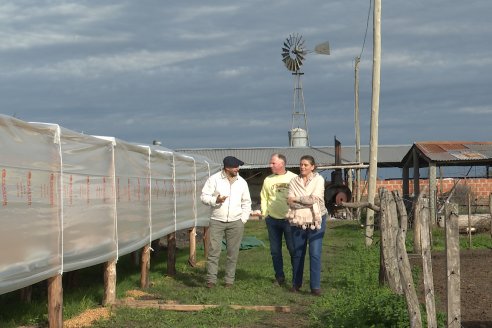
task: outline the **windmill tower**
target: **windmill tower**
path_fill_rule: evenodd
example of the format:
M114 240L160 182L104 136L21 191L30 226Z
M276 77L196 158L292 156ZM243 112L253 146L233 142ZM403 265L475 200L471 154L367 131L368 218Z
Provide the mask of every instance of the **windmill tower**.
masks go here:
M300 70L308 50L304 49L304 41L299 34L290 35L284 42L282 49L282 60L289 71L291 71L294 78L294 88L292 114L292 119L291 128L289 132L289 147L303 147L310 146L306 110L304 100L302 81L301 78L304 73Z
M310 146L307 118L307 115L304 101L303 88L301 78L304 73L300 71L307 54L313 52L304 47L304 40L300 34L292 34L283 42L282 53L282 60L289 71L291 71L294 78L294 89L291 130L289 132L289 147L303 147ZM315 53L319 54L330 55L330 50L329 44L327 41L316 46L314 50Z

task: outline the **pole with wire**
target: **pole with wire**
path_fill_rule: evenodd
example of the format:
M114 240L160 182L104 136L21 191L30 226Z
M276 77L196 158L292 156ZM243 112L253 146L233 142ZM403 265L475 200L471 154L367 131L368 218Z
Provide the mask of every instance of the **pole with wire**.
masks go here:
M372 81L372 100L371 109L370 142L369 176L368 199L369 204L374 204L375 195L376 193L377 171L378 145L378 122L379 108L380 86L381 58L381 0L374 0L373 21L373 58ZM374 226L374 211L369 208L367 209L366 224L366 237L365 242L366 246L371 246L373 242Z

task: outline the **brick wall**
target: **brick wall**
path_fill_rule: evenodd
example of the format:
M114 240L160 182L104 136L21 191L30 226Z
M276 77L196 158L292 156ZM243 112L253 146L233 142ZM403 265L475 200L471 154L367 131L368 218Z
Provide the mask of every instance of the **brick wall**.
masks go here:
M466 178L468 179L463 179L457 184L460 186L466 186L470 188L473 195L480 203L488 204L489 196L492 192L492 179L482 178ZM402 179L398 180L378 180L376 190L383 187L390 191L397 190L402 191ZM446 178L441 180L437 179L437 186L438 194L449 192L453 187L455 183L455 179L450 178ZM421 191L429 187L429 179L420 179L420 189ZM361 186L363 192L362 196L367 196L367 186L365 180ZM413 180L410 178L409 185L409 193L413 195Z

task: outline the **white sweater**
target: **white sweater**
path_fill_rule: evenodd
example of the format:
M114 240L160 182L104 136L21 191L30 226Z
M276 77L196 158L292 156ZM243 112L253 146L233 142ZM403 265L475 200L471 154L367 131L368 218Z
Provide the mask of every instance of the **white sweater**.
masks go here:
M211 206L211 219L225 222L234 221L241 219L244 224L249 218L251 210L251 200L248 186L246 181L238 175L232 184L229 181L223 170L209 177L202 189L201 200L205 205ZM217 204L216 199L219 194L222 196L228 196L222 204Z

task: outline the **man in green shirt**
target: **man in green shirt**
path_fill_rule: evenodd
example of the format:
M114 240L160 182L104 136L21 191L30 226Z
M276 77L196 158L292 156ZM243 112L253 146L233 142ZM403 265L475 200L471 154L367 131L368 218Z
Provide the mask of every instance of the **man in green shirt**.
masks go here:
M272 260L275 273L275 281L280 285L285 284L285 274L283 268L282 243L283 236L288 250L292 260L293 245L290 225L286 217L288 208L287 198L290 180L296 176L296 174L286 170L286 157L282 154L272 154L269 165L273 174L265 178L261 191L261 207L262 217L264 217L268 231Z

